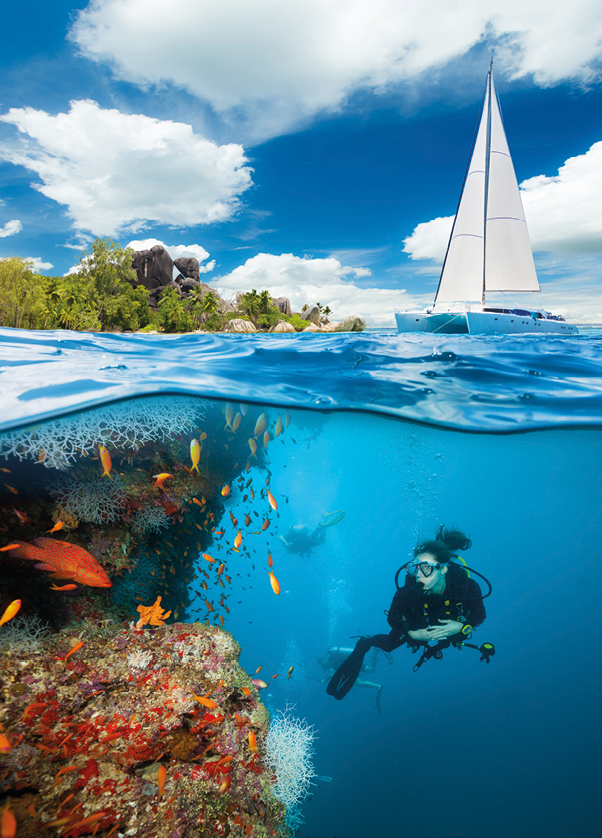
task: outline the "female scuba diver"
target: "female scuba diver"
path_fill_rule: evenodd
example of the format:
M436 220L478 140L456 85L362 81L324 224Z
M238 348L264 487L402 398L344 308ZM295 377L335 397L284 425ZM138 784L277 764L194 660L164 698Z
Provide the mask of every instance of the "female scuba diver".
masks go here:
M365 654L373 646L388 653L406 643L415 653L422 645L424 654L414 668L415 672L430 657L441 659L444 647L468 645L481 651L481 659L487 662L496 651L490 643L479 647L466 643L473 629L481 625L486 617L481 588L470 576L470 569L451 561L459 558L454 551L470 549L472 541L460 531L440 526L434 539L419 543L414 550L414 559L399 569L395 578L396 584L400 572L405 566L407 574L403 588L398 586L386 618L392 630L387 634L361 637L352 652L333 675L327 687L327 693L338 700L343 699L355 682L361 669ZM435 640L436 646L427 645Z

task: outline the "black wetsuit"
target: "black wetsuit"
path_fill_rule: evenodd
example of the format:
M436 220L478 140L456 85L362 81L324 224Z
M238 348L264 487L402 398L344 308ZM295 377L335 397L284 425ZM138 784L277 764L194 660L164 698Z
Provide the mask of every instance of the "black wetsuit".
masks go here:
M366 652L374 646L388 653L406 643L411 647L426 645L409 637L408 632L442 624L438 620L448 619L458 621L474 628L482 624L486 616L482 593L479 586L460 565L449 563L446 578L446 587L442 594L426 592L413 576L408 574L403 587L396 590L387 618L391 631L387 634L382 634L360 638L354 650L333 676L327 688L327 693L341 700L353 685L359 672ZM452 635L444 645L459 645L468 633Z

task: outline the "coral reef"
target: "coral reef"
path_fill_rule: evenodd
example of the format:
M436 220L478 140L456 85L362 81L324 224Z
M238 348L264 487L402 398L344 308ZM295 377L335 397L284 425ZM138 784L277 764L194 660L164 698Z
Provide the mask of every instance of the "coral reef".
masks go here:
M135 512L131 519L131 523L133 531L139 533L145 533L150 532L157 533L166 528L173 522L161 506L147 506Z
M12 749L0 756L0 787L17 819L18 835L45 838L56 835L56 825L67 838L94 833L105 838L119 834L152 838L214 838L221 835L262 838L287 833L285 806L275 795L272 763L267 761L266 736L269 716L250 680L238 664L239 646L228 633L214 626L178 623L154 628L85 628L78 636L70 629L41 641L40 651L22 655L14 649L1 659L0 720ZM293 761L298 769L279 775L276 789L294 803L299 798L312 735L305 725L287 717L276 720L277 766L288 765L282 750L290 745L297 750Z
M55 498L58 505L80 521L96 523L106 523L118 520L127 500L127 496L123 478L117 474L112 480L100 479L84 481L67 478L51 483L48 490Z
M3 626L0 635L0 652L14 651L20 653L39 652L43 641L50 633L48 626L43 623L38 616L30 617L19 615Z
M27 459L42 463L49 468L64 470L81 458L82 454L93 454L100 443L108 447L135 451L149 442L169 440L190 431L205 414L204 401L180 395L141 398L92 409L77 414L61 417L32 427L10 431L0 435L0 455L6 459L11 455L21 460Z
M292 715L292 708L287 706L286 711L279 711L278 715L272 720L266 741L266 762L276 777L274 795L286 806L286 823L293 834L303 822L301 815L301 806L308 794L312 778L316 776L312 760L315 731L305 720L300 720Z

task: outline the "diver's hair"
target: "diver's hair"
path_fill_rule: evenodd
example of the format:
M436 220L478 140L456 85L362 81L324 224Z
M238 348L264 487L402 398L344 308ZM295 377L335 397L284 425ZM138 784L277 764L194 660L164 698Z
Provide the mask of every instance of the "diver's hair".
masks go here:
M433 555L438 563L448 563L451 559L457 550L468 550L472 544L472 540L459 530L453 529L448 530L442 525L436 532L435 540L428 540L417 544L414 550L414 558L423 553L429 553Z

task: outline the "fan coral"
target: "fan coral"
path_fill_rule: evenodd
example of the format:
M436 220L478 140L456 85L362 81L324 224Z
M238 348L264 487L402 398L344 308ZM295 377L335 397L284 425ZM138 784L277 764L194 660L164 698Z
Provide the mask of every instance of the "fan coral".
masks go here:
M168 440L191 430L204 415L204 402L198 399L182 396L160 396L134 399L59 418L31 427L7 432L0 436L0 456L14 456L21 460L28 459L43 463L46 467L64 470L74 463L84 452L94 453L99 443L111 448L136 450L148 442Z
M266 763L276 777L274 795L286 806L286 823L293 834L303 822L301 814L301 805L308 794L312 778L316 776L312 761L315 733L314 728L291 714L293 708L287 707L284 711L280 711L277 717L272 719L266 741Z
M48 626L42 623L38 617L28 617L19 615L0 629L0 651L5 652L10 651L18 653L39 651L41 642L45 638L51 633Z
M163 507L159 506L146 506L135 513L132 518L131 525L133 530L139 533L152 532L157 533L166 528L172 523L172 519L167 515Z
M79 520L94 523L105 523L117 520L127 498L123 479L117 474L113 480L98 479L91 481L81 481L70 479L65 479L50 486L50 492L57 500L58 504Z

